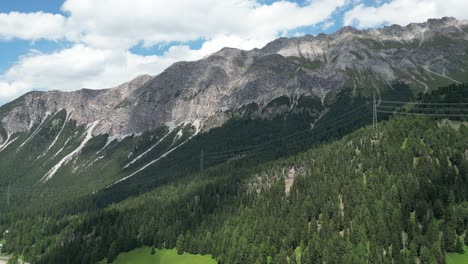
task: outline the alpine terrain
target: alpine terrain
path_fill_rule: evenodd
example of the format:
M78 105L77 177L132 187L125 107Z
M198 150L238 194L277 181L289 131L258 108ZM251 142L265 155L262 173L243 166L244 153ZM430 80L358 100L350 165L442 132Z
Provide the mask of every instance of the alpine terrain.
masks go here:
M98 90L84 89L71 92L34 90L0 107L0 251L30 263L110 263L142 249L157 255L175 248L178 253L201 254L214 262L223 263L444 263L451 252L461 252L468 243L468 86L468 21L446 17L403 26L395 25L366 30L345 27L335 33L276 39L260 49L244 50L225 48L198 61L177 62L157 76L142 75L116 87Z

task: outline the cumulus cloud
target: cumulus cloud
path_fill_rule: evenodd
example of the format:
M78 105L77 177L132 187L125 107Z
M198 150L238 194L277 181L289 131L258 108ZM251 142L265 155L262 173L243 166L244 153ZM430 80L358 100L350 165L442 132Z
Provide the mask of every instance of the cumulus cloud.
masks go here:
M62 15L39 12L33 13L25 13L11 12L9 13L0 13L0 38L10 40L14 38L18 38L28 40L48 39L52 40L56 40L63 37L65 32L64 30L64 26L66 19Z
M413 22L423 22L430 18L438 18L446 16L452 16L461 19L467 19L468 1L452 0L393 0L376 7L374 6L367 6L361 3L345 13L344 16L344 25L353 25L362 28L366 28L379 26L387 24L395 24L406 25Z
M39 38L50 39L64 38L70 41L82 43L90 46L104 48L129 48L141 42L147 47L166 42L185 42L202 38L210 39L218 35L233 35L248 38L261 36L270 38L281 32L308 25L313 25L326 19L338 8L346 4L347 0L315 0L304 6L300 6L294 2L281 0L268 5L259 3L253 0L199 0L195 1L175 0L169 2L164 0L102 0L98 1L84 0L66 0L61 9L69 16L65 17L59 14L37 13L18 13L0 14L0 36L10 39L15 38L30 40Z
M0 87L0 97L11 99L31 89L66 90L74 90L82 88L108 88L129 80L134 77L140 74L147 73L160 72L171 63L179 59L179 57L174 57L174 53L170 50L163 56L145 56L137 55L125 50L111 49L101 49L89 47L82 44L78 44L73 47L49 54L31 53L21 57L19 61L1 76Z
M218 35L233 35L246 38L259 37L267 37L271 39L279 32L302 26L314 24L326 19L336 8L345 4L346 0L316 0L305 6L300 6L296 3L285 1L279 1L267 6L251 0L202 0L194 1L174 0L170 2L162 0L143 0L121 1L107 0L95 1L67 0L61 9L71 14L67 24L70 29L67 38L77 41L82 41L89 45L109 47L111 45L118 45L122 47L130 47L141 41L147 47L163 42L179 41L184 42L201 38L210 39Z

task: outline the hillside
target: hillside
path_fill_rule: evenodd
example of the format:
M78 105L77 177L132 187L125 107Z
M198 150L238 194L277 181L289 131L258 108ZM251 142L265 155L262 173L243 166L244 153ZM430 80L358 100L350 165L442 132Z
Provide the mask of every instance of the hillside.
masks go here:
M205 172L110 206L103 210L59 218L52 222L38 218L43 224L49 223L51 232L62 225L61 230L49 238L63 242L44 249L46 254L39 259L39 263L64 263L65 258L72 263L87 263L105 257L110 245L115 242L121 252L142 245L153 245L169 248L178 246L191 253L210 253L223 263L253 263L271 258L277 263L282 263L288 258L303 263L314 263L319 260L335 263L361 263L367 260L372 263L408 263L415 257L431 260L444 258L445 252L457 251L457 237L464 234L468 216L466 200L468 183L467 125L453 126L449 123L422 117L400 117L380 124L378 132L367 126L338 141L318 147L298 155L257 166L239 166L234 162L211 168ZM16 229L7 239L23 233L24 246L36 239L36 246L47 246L46 240L27 238L34 235L36 227L18 221ZM289 190L285 190L285 182L291 179L295 182Z
M199 61L176 63L158 76L140 76L117 87L101 90L31 92L0 108L0 241L7 241L1 251L15 254L32 263L95 263L138 248L150 247L211 256L221 263L445 263L447 253L461 252L467 241L468 134L467 123L467 63L468 23L450 17L402 27L394 25L377 30L357 30L348 26L333 34L277 39L261 49L246 51L226 48ZM370 126L374 107L379 121L375 128Z
M246 147L263 143L307 128L321 134L320 128L333 124L350 113L367 114L365 107L370 106L373 94L380 100L408 101L422 92L428 92L440 86L466 81L467 23L449 17L403 27L395 25L377 30L357 30L347 26L334 34L291 38L280 38L259 49L248 51L225 48L199 61L176 63L157 76L144 75L114 88L99 90L84 89L72 92L31 92L0 108L0 188L13 194L7 204L14 203L18 206L52 195L73 199L125 182L132 186L129 192L134 193L147 186L147 191L172 179L199 169L201 150L208 154L206 167L223 162L234 157L221 152L228 151L234 146ZM330 137L339 136L366 123L360 119L345 131L333 132ZM319 139L290 152L302 150L313 145ZM129 178L136 178L137 188ZM269 158L279 157L273 152Z

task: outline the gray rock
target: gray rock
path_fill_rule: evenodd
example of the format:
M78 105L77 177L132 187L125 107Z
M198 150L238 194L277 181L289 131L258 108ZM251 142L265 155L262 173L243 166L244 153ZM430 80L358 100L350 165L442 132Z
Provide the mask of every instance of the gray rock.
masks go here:
M280 38L268 44L263 48L246 51L230 48L225 48L199 61L175 63L157 76L140 76L131 81L110 89L98 90L84 89L72 92L32 92L24 95L21 103L0 108L0 123L8 134L29 130L47 116L64 108L78 124L87 124L100 120L93 134L107 133L114 136L139 133L166 125L172 127L182 124L203 123L205 130L221 124L227 120L223 113L253 102L263 107L275 98L282 96L314 95L322 98L345 87L353 88L355 93L360 93L360 88L367 87L377 94L397 80L405 82L420 93L434 87L436 81L456 82L467 81L468 61L468 21L459 21L453 18L431 19L424 23L410 24L405 27L394 25L379 29L359 30L348 26L330 35L306 36L294 38Z

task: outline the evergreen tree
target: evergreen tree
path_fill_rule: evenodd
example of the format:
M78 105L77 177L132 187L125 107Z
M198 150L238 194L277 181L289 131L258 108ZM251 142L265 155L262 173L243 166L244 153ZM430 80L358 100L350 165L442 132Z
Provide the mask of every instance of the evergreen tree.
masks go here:
M180 234L177 239L176 243L177 253L180 255L184 253L184 242L185 244L184 235L182 234Z
M465 232L464 241L464 243L467 247L468 245L468 228Z
M459 236L456 240L455 251L456 252L460 254L463 254L464 252L463 242Z
M23 215L8 212L0 215L0 230L10 230L5 238L8 242L5 247L6 252L24 252L28 262L41 264L98 262L106 257L111 261L121 252L133 249L141 244L167 248L177 247L177 252L207 253L223 264L266 262L275 263L299 262L295 249L301 248L301 263L389 263L413 263L417 260L426 263L444 263L446 251L456 251L463 247L460 237L464 231L468 214L468 168L465 153L468 142L468 128L462 125L457 129L442 126L440 122L420 117L398 118L379 124L378 137L371 128L364 128L342 139L291 157L262 164L246 165L241 159L207 169L202 173L165 184L154 190L146 190L144 195L133 197L101 210L84 211L70 217L67 210L54 203L53 214L42 207L40 217L25 211ZM291 173L293 167L295 172L294 183L289 193L285 193L284 177ZM66 237L59 237L64 226L76 236L69 240L70 232L66 232ZM73 206L80 207L88 204L81 201ZM7 223L14 218L15 224ZM141 153L144 149L134 148ZM56 243L58 237L63 243Z
M444 232L444 240L445 248L447 252L456 252L456 248L457 236L455 230L453 230L450 226L450 229L445 231Z
M422 246L420 252L420 263L423 264L431 264L431 253L427 247L426 246Z
M118 253L117 244L115 240L114 242L112 242L110 246L108 251L107 258L108 263L112 263L115 259L117 256Z

